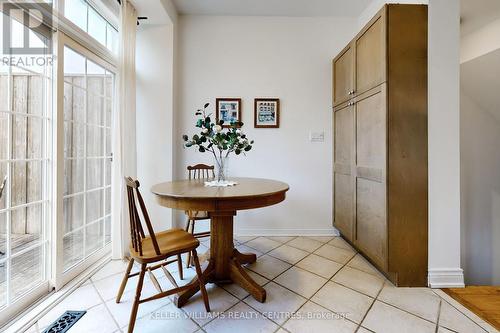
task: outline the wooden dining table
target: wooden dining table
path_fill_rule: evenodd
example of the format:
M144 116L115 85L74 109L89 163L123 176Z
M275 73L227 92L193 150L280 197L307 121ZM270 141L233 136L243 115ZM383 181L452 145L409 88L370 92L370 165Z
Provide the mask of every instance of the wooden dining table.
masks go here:
M211 283L222 284L235 283L239 285L260 302L266 302L266 291L248 275L242 265L254 263L256 259L256 255L252 253L241 253L234 247L233 238L233 220L239 210L252 209L274 205L283 201L289 188L288 184L274 180L254 178L231 178L237 185L225 187L207 187L203 179L184 180L161 183L153 186L151 190L155 195L159 204L169 208L187 211L207 211L210 218L210 253L208 261L204 266L203 275L205 283ZM199 289L198 283L193 283L191 288L175 296L175 304L181 308Z

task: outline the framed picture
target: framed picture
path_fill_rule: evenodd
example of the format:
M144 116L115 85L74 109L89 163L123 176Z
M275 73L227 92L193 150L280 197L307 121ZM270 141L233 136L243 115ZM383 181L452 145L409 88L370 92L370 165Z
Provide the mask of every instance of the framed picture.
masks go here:
M224 121L223 127L230 127L231 122L241 121L241 98L216 98L216 120L217 124L220 120Z
M279 115L280 111L279 104L279 99L275 98L256 98L254 101L254 128L279 128Z

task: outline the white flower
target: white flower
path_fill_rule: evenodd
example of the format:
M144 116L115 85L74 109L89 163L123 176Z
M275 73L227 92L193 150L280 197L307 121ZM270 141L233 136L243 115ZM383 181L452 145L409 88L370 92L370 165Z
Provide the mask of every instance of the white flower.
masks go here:
M222 126L218 125L214 125L216 126L214 128L217 133L221 132L222 130Z
M244 144L247 140L247 139L240 138L239 141L240 144Z
M208 129L207 128L203 128L202 133L206 134L207 132L208 134Z
M236 134L242 134L242 131L239 129L237 129L236 132Z

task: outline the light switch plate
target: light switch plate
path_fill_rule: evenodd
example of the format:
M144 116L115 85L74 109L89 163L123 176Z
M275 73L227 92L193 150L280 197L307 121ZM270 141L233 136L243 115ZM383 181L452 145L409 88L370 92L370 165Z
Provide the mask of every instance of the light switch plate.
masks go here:
M320 131L322 132L310 132L309 135L310 142L324 142L324 140L325 136L324 131Z

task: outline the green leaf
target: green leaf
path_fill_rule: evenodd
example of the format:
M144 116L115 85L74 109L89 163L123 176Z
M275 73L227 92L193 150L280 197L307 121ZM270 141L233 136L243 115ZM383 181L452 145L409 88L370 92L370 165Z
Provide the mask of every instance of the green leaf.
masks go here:
M189 142L185 144L185 147L189 148L189 147L193 146L193 142Z
M193 141L195 141L197 143L199 140L200 139L198 135L196 133L193 137Z
M200 139L201 142L207 142L207 138L204 136L203 135Z
M253 146L249 145L245 147L244 151L248 152L249 151L253 148L251 147Z
M203 123L203 119L198 119L196 125L196 127L201 127Z
M219 123L220 127L221 126L224 124L224 120L220 120Z
M183 135L182 137L184 141L188 141L188 136L187 135Z
M236 155L238 155L242 152L241 151L240 149L236 149L235 152Z
M206 103L204 106L205 110L209 105L209 103Z
M206 151L204 147L202 146L199 147L199 152L203 152L202 153Z

